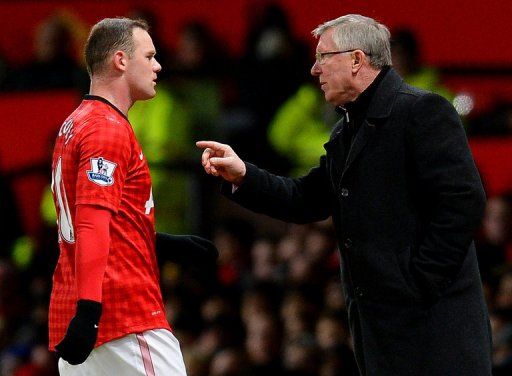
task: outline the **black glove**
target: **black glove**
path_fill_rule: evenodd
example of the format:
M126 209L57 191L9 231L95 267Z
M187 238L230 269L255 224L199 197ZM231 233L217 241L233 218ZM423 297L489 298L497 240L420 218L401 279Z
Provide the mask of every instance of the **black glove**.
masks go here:
M174 235L163 233L156 233L156 250L158 257L166 261L172 262L185 267L190 267L196 269L210 268L215 265L218 257L218 250L212 242L206 239L192 235Z
M78 300L76 313L70 322L65 336L61 342L56 345L57 354L69 363L75 365L83 363L87 358L93 349L96 342L98 331L98 326L102 310L102 305L98 302L90 300Z

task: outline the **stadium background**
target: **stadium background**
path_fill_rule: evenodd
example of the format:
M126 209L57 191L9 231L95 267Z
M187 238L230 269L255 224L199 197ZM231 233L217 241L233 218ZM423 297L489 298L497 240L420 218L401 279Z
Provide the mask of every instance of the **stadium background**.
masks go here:
M475 158L482 175L489 199L488 211L479 238L482 271L495 335L495 373L508 372L512 359L512 200L512 52L510 47L512 3L504 1L383 1L287 0L275 1L237 0L201 0L131 1L0 1L0 173L2 177L2 239L0 265L0 375L54 375L54 359L44 349L45 308L56 251L50 215L44 201L49 181L48 155L56 131L86 90L80 81L66 85L30 86L35 70L28 69L35 60L35 45L43 25L56 20L69 31L66 50L78 70L83 70L81 49L89 27L103 17L143 14L153 17L153 34L171 67L162 82L170 99L187 110L171 118L161 145L176 138L182 144L166 145L177 152L154 157L153 169L162 183L178 197L161 198L170 218L161 218L168 231L191 232L213 238L222 253L218 270L202 276L162 262L163 289L172 321L182 339L190 375L255 374L276 370L293 374L351 375L352 364L343 304L333 291L338 287L336 247L327 223L296 227L248 213L219 197L217 180L205 177L199 166L199 152L193 148L194 136L213 136L236 144L244 156L279 172L296 172L293 151L270 134L278 113L295 92L308 83L307 72L313 60L315 41L309 32L321 22L346 13L359 13L374 17L395 31L406 28L417 37L422 66L434 70L453 100L458 100ZM264 28L265 8L276 3L282 10L272 27L284 27L297 55L290 54L305 77L270 70L269 81L247 96L256 83L247 84L247 76L258 73L258 59L251 52L251 36L258 36L257 27ZM183 30L192 23L204 25L217 50L207 52L215 58L215 70L208 61L191 68L176 62L183 44ZM280 94L261 117L255 103L274 91ZM195 128L193 133L173 135L173 124ZM186 95L207 99L202 109ZM252 151L244 137L263 144ZM283 89L278 77L286 77L288 91ZM133 116L145 117L143 108ZM261 158L267 150L272 157ZM239 115L247 121L235 122ZM261 73L270 68L263 64Z

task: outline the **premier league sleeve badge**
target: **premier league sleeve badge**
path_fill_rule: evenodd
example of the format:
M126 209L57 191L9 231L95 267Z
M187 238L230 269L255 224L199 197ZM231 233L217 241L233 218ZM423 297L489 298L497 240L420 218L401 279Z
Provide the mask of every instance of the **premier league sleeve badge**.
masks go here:
M90 158L91 170L88 170L87 173L88 179L94 183L101 186L108 186L112 185L114 181L113 174L117 164L113 162L107 160L101 157L96 158Z

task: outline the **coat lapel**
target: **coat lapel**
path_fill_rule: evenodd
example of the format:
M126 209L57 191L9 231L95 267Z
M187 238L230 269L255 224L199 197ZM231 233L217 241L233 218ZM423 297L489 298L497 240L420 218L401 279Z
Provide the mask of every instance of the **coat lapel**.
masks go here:
M329 156L331 160L342 160L343 156L345 152L342 141L340 141L343 136L343 129L345 125L342 118L336 125L332 133L329 141L324 144L324 148ZM336 175L339 177L343 170L343 166L336 163L332 164L332 166L336 171Z
M343 178L346 172L357 157L361 152L367 143L373 136L375 132L375 125L365 120L356 135L348 154L341 178Z
M345 125L342 120L336 125L329 141L324 146L330 160L334 162L330 164L332 169L336 171L335 175L330 174L334 184L340 183L347 171L361 153L365 146L375 135L376 126L384 121L390 115L396 96L402 85L403 81L392 67L386 74L377 89L370 103L366 118L361 125L357 133L350 149L344 167L340 162L345 154L343 143L339 141L343 134L343 129Z
M368 109L367 116L368 119L381 119L389 117L398 93L403 84L403 80L393 68L389 68L391 69L386 73L373 96Z
M348 155L341 178L342 180L347 171L360 154L370 139L374 136L377 125L389 117L397 95L403 83L403 81L392 67L386 74L381 82L378 86L369 106L366 118L361 125L356 135Z

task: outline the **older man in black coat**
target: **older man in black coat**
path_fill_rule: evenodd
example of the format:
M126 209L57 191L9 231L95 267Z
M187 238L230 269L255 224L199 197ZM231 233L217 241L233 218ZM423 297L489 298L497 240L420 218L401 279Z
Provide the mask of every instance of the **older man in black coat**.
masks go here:
M223 177L228 183L223 188L226 195L247 208L290 222L304 223L333 217L342 258L342 276L357 364L362 375L396 375L483 376L491 374L491 340L487 310L484 301L472 237L481 220L485 202L484 192L459 118L453 107L443 97L408 86L390 66L389 30L372 19L358 15L347 15L318 26L313 33L318 39L316 61L310 72L318 78L327 101L338 107L343 116L325 146L326 154L320 158L320 165L304 177L293 179L273 175L241 160L228 145L207 141L198 142L198 147L205 148L201 161L207 173Z

